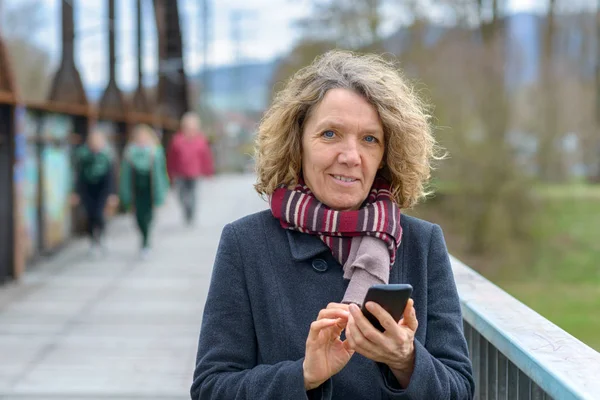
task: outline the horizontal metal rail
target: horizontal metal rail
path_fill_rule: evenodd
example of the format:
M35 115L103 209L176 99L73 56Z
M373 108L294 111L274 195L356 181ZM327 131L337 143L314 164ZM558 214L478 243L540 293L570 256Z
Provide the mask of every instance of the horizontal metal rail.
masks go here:
M473 365L477 399L555 399L559 400L580 399L600 399L600 353L589 347L496 286L452 256L452 266L460 297L465 332Z

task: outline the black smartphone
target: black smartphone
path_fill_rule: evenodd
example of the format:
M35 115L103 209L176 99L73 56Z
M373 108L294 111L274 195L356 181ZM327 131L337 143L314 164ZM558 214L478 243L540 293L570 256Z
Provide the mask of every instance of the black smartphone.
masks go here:
M365 306L367 302L371 301L377 303L387 311L394 319L397 323L403 316L403 313L406 307L408 301L412 293L413 287L409 284L382 284L378 285L374 285L369 288L362 305L362 312L375 328L376 328L383 333L384 329L379 322L377 318L368 311Z

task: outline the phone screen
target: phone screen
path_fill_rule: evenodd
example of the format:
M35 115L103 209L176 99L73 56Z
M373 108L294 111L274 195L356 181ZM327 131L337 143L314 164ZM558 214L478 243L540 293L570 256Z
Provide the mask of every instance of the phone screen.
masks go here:
M394 319L397 323L403 316L404 310L409 299L412 293L412 286L408 284L390 284L386 285L373 285L368 291L363 302L362 311L366 318L370 321L373 326L383 333L384 329L377 318L368 311L365 306L367 302L372 301L378 304L388 312Z

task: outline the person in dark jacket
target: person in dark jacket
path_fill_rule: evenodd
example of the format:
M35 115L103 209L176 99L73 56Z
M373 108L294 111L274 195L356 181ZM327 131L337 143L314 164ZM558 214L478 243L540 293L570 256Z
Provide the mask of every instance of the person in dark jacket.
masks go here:
M464 335L459 299L441 227L401 213L426 196L432 160L438 158L426 108L392 64L374 55L361 56L333 50L298 72L278 95L263 118L256 139L257 192L269 199L270 209L227 224L222 233L203 316L191 393L191 399L472 399L474 392L472 368ZM409 283L415 288L399 322L379 305L369 301L366 306L386 330L379 332L360 311L367 289L374 284Z
M87 219L87 232L91 240L91 247L90 251L94 256L101 250L105 252L106 248L101 241L105 227L105 220L104 216L107 206L114 208L118 205L118 198L115 193L114 174L114 156L104 134L97 130L91 132L88 136L85 144L81 145L75 152L75 168L76 174L75 192L72 197L72 204L82 203Z

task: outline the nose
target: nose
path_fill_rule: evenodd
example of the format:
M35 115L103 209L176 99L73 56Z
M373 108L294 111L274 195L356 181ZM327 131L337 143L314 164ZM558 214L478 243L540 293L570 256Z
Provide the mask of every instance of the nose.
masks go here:
M343 164L353 167L360 164L361 160L359 149L359 145L355 138L349 138L341 144L341 148L338 157L338 161Z

